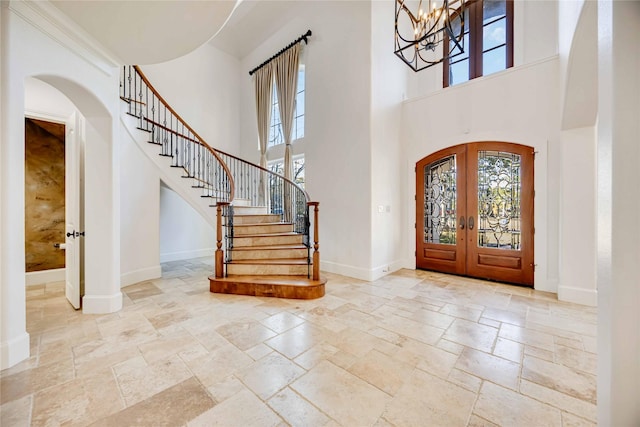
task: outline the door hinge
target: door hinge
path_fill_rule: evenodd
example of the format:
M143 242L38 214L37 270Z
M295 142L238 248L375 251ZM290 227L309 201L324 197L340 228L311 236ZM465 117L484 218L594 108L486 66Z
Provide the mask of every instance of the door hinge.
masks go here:
M417 256L417 251L414 251L414 256Z
M417 195L414 195L414 201L417 201Z
M532 263L532 264L529 265L532 267L532 268L534 272L535 272L537 264Z
M414 223L414 229L417 229L417 225L418 224Z

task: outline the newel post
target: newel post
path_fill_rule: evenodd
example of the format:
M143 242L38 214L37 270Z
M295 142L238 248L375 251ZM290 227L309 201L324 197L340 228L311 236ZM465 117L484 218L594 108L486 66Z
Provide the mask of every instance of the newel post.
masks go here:
M308 206L314 206L314 245L313 262L312 260L313 267L312 280L320 280L320 265L319 240L318 222L319 202L308 202Z
M217 202L217 222L216 229L217 249L215 253L215 278L221 278L224 276L223 272L223 268L224 264L223 261L222 238L222 214L223 206L227 206L230 204L226 202Z

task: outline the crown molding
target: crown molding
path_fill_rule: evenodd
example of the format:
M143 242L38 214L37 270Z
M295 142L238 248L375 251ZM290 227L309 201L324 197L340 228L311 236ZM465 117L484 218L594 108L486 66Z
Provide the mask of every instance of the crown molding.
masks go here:
M114 70L124 63L117 56L105 48L89 34L47 0L42 1L10 0L8 5L8 9L50 38L105 74L109 76L113 75Z

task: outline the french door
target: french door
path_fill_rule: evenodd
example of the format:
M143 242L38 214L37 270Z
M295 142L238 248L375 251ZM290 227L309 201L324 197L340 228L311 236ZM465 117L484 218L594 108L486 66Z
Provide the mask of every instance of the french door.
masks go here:
M534 160L533 148L517 144L494 142L478 142L451 147L435 153L419 161L416 166L416 262L417 268L532 286L534 279L534 236L533 232Z

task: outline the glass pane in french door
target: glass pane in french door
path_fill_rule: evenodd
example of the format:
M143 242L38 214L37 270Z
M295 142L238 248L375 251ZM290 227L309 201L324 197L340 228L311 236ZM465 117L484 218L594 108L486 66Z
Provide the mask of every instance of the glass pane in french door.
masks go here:
M521 156L517 154L497 151L478 151L478 214L477 241L478 247L514 250L521 250L521 199L522 190L521 161Z
M456 209L456 156L452 155L441 159L424 167L424 243L448 244L456 245L456 220L457 216Z

